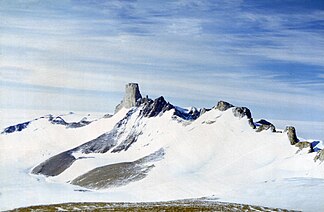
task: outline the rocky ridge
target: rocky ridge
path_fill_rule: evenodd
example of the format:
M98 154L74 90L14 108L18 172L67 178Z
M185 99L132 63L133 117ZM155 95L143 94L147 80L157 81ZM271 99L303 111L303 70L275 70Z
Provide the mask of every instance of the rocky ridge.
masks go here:
M123 119L118 122L111 131L103 134L94 139L79 146L61 153L52 157L35 167L32 171L33 174L41 174L47 176L57 176L71 166L76 161L83 158L76 158L74 155L75 152L81 152L85 154L96 153L100 153L102 154L111 151L111 153L117 153L122 151L126 151L137 141L138 137L142 134L141 130L136 127L140 125L140 120L143 118L149 118L156 117L167 111L173 110L173 116L177 117L177 119L186 120L190 123L198 118L207 111L212 109L201 109L193 108L186 110L175 106L165 100L163 96L161 96L153 100L147 96L143 98L139 90L138 84L134 83L128 83L125 88L125 95L121 103L116 108L116 113L123 107L130 109ZM281 132L277 132L275 126L271 123L263 119L255 122L253 120L251 112L247 107L237 107L225 101L219 101L213 109L221 111L225 111L231 109L234 116L240 119L247 118L249 126L257 132L265 131L269 130L273 133L283 133ZM295 128L288 125L284 132L285 134L286 132L291 145L295 145L298 149L298 152L305 148L308 148L310 153L315 151L310 142L300 142L297 137ZM126 127L129 123L129 121L134 114L137 117L135 123L132 123L132 127L127 132ZM49 120L54 123L66 125L63 119L57 118ZM318 157L321 161L323 157L320 154Z
M31 123L38 120L45 119L49 122L54 125L62 125L66 127L67 128L78 128L86 126L94 121L88 121L86 117L82 118L80 121L76 122L69 122L65 121L63 117L59 116L54 116L51 114L48 115L44 116L25 122L10 126L4 129L1 133L2 134L8 134L25 130Z

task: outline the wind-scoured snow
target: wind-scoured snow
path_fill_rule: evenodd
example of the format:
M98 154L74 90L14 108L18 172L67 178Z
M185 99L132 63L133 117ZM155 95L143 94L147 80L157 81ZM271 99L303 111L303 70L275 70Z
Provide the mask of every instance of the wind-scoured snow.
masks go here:
M194 120L179 121L180 117L175 118L177 111L187 113L193 110L176 107L151 117L141 116L142 105L131 109L122 109L111 118L100 118L80 128L67 128L62 125L54 125L45 119L34 120L26 129L20 132L0 135L0 174L0 209L5 210L23 206L65 202L106 201L158 201L213 196L222 201L226 201L273 207L313 211L323 208L324 204L321 200L324 196L324 167L320 161L314 161L317 152L300 151L291 144L285 132L274 132L270 129L258 132L249 125L249 117L235 116L232 108L222 111L216 108L203 112ZM76 160L60 174L49 177L41 175L30 174L35 167L54 156L69 150ZM115 130L117 136L113 147L106 152L84 151L81 147L88 142ZM118 172L112 173L116 170L136 170L136 175L129 181ZM118 181L102 179L102 175L94 172L109 170L108 176L117 176ZM103 186L94 186L99 177ZM322 141L314 146L322 149ZM151 157L141 166L143 158ZM155 153L163 150L163 157ZM88 185L81 187L71 184ZM86 178L87 183L79 183ZM120 151L114 151L118 146Z

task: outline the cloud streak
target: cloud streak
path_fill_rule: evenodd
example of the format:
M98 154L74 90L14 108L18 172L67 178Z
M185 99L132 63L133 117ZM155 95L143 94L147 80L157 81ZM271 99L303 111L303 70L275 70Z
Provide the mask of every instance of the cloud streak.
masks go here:
M324 49L323 26L320 21L324 18L324 10L311 7L306 9L298 5L289 11L290 6L272 4L270 10L268 4L263 4L258 1L167 1L163 2L131 1L71 1L67 0L45 4L39 1L1 1L0 24L1 33L0 64L1 88L9 92L1 97L5 99L11 94L10 104L1 103L0 107L11 107L22 95L41 98L48 94L57 97L62 93L69 97L76 95L78 104L68 104L71 110L79 110L78 105L82 105L89 110L113 110L113 106L106 107L103 103L109 101L118 102L118 94L122 95L124 83L132 81L140 82L144 92L154 96L162 94L179 104L203 106L204 103L211 107L219 98L253 106L260 106L263 110L278 111L277 119L282 119L284 114L290 111L308 110L313 112L324 111L322 94L324 87ZM30 101L29 107L53 107L43 103ZM103 102L96 108L86 99L96 92L90 100ZM324 120L324 116L318 116L316 120ZM308 119L295 115L295 119Z

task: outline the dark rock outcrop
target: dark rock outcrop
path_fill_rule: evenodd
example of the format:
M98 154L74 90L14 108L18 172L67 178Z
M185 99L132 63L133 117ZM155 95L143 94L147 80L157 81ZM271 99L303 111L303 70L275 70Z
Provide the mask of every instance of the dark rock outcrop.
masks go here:
M2 134L6 134L10 133L17 132L21 131L27 128L30 123L30 121L22 123L16 125L10 126L4 129L2 133Z
M140 107L140 106L149 104L153 102L154 101L147 96L144 97L140 99L136 102L136 107Z
M193 107L190 109L191 110L185 111L177 107L175 107L175 111L174 115L177 115L175 116L182 118L180 119L188 120L190 121L195 120L202 114L202 110L198 110L197 108ZM207 110L205 109L204 109L205 111Z
M138 107L142 106L143 107L140 113L140 116L149 117L153 117L157 116L166 111L173 109L175 110L174 113L175 116L185 120L189 120L191 121L196 119L201 115L210 109L206 109L204 108L200 110L196 109L198 108L193 107L189 110L188 111L179 107L176 107L171 104L165 100L163 96L158 97L154 100L150 99L147 95L146 97L142 98L137 101L136 106Z
M247 116L248 120L249 118L253 118L252 117L251 113L249 109L245 107L237 107L233 108L233 113L235 117L244 118L242 117Z
M53 124L59 125L63 125L67 127L65 128L78 128L83 127L91 123L91 121L87 121L85 116L81 121L77 122L71 122L69 123L65 121L62 117L58 116L54 117L51 115L49 115L48 120ZM70 112L70 114L74 114L72 113Z
M115 110L115 114L116 113L123 107L128 109L129 108L136 106L137 101L141 99L142 97L142 96L139 89L139 85L136 83L127 83L125 87L125 94L123 99L120 104L116 106Z
M237 117L242 118L246 116L248 120L248 122L251 128L255 129L257 127L254 124L253 119L251 113L249 109L245 107L234 107L232 110L235 117Z
M53 124L64 125L66 126L67 125L69 124L61 117L60 116L54 117L51 115L50 115L48 120Z
M235 106L227 102L223 101L219 101L217 104L216 109L220 110L221 111L225 111L229 109L230 108L234 107Z
M85 154L94 153L104 153L106 152L116 145L117 141L116 135L112 132L106 133L80 146L70 150L63 152L48 159L34 168L32 171L33 174L41 174L47 176L55 176L60 174L72 165L77 159L72 154L73 152L80 151Z
M132 130L120 144L111 151L113 153L114 153L122 151L122 150L127 151L130 146L137 141L138 138L141 134L141 132L138 133L136 130L137 129L132 129Z
M306 148L307 150L308 148L308 153L310 153L314 152L314 150L311 144L312 143L310 143L306 141L301 141L303 142L299 142L294 145L299 148L297 152L296 153L300 152L301 151Z
M110 118L114 115L108 114L106 114L102 117L105 118Z
M202 108L200 111L199 117L200 116L202 115L211 109Z
M182 119L187 120L194 120L198 118L202 114L209 110L207 109L199 110L193 107L191 110L185 112L180 108L175 107L171 104L165 100L163 96L161 96L153 100L148 97L149 96L142 97L141 93L140 93L138 84L134 83L126 84L125 92L125 96L120 104L116 106L115 113L116 113L123 107L127 108L136 107L142 107L142 112L141 110L140 116L149 117L154 117L169 110L175 109L174 115Z
M85 126L91 123L93 121L87 121L86 118L85 118L78 122L73 122L69 123L65 121L62 117L58 116L54 116L50 114L45 116L44 116L34 119L30 121L25 122L15 125L10 126L4 129L1 133L4 134L12 133L21 131L27 128L32 122L42 119L46 119L51 123L55 125L62 125L67 127L65 128L77 128ZM73 114L71 111L69 114Z
M117 145L119 137L124 133L128 121L136 110L136 108L134 108L129 111L125 116L125 117L118 122L111 131L108 132L103 134L98 137L71 150L72 151L81 151L81 152L86 154L93 153L105 153Z
M276 132L276 130L275 126L271 123L263 119L262 119L257 122L256 123L258 127L257 126L256 132L260 132L265 130L269 130L269 128L272 132Z
M299 142L298 138L297 137L295 127L291 126L287 126L285 130L286 134L287 132L288 138L289 140L291 145L294 145Z
M249 118L248 121L249 126L253 129L257 128L256 127L253 121L253 118Z
M118 133L117 130L112 130L111 132L105 133L94 139L74 149L74 151L81 151L81 152L86 154L93 153L104 153L108 151L117 144L117 137Z
M196 109L198 108L192 107L188 112L187 114L191 116L192 117L198 117L200 114L200 110Z
M166 111L170 110L174 108L175 107L168 102L166 102L163 96L160 97L155 99L154 101L150 99L147 99L147 102L144 103L142 111L139 114L145 117L154 117L158 115L162 112L162 113Z
M78 128L83 127L91 123L91 121L82 120L79 122L74 122L68 123L67 128Z
M321 163L322 162L324 161L324 149L323 149L319 151L318 151L314 159L315 163L318 159Z

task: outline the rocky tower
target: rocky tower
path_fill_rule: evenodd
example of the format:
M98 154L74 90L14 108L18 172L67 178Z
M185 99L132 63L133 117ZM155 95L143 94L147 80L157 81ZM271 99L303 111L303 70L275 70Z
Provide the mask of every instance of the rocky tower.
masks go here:
M287 133L289 140L292 146L293 145L294 145L299 142L298 138L297 137L295 127L291 126L287 126L285 130L286 134Z
M142 98L141 94L139 90L139 85L136 83L127 83L125 87L125 94L123 99L120 104L117 105L115 111L116 114L120 109L124 107L126 108L130 108L136 106L137 99L138 100Z

